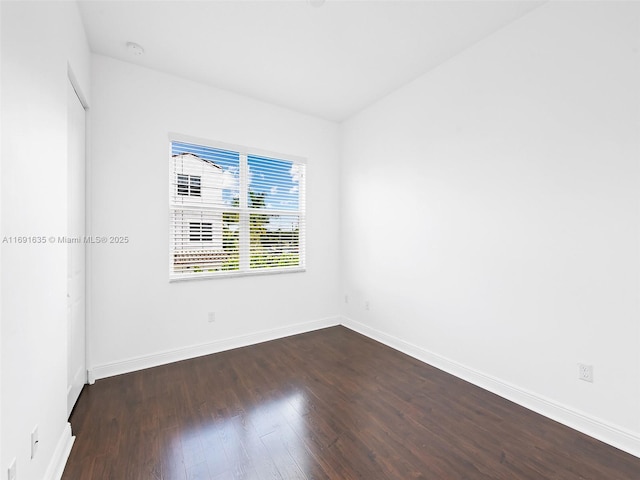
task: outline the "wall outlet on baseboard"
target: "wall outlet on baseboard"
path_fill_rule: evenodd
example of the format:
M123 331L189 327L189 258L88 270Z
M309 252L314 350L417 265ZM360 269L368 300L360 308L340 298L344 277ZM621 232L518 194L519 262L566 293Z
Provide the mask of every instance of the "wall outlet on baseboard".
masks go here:
M591 365L582 364L578 364L579 369L579 373L578 377L579 379L584 381L593 383L593 366Z
M209 312L208 315L207 320L208 318L208 323L212 323L215 322L216 318L216 316L215 312Z
M8 474L7 479L10 480L16 480L16 458L14 458L11 463L8 469Z
M369 311L370 309L370 304L369 300L366 300L364 303L364 307L366 311Z
M346 294L345 293L344 299L344 303L347 304L349 303L349 296Z

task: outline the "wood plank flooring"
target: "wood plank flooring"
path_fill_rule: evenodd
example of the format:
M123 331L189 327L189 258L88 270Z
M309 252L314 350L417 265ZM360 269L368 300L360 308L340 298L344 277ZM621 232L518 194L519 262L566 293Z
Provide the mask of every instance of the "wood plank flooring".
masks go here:
M70 420L76 439L62 480L308 479L373 480L422 479L640 480L640 459L606 445L340 326L98 381L84 390Z

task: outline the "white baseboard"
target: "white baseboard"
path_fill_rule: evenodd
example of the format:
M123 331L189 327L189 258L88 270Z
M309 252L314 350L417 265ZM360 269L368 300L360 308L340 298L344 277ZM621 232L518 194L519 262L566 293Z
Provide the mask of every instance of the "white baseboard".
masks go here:
M301 323L221 340L134 358L118 362L94 366L88 373L89 382L94 384L95 380L232 349L251 345L337 325L342 325L421 361L433 366L549 418L588 435L640 458L640 435L552 400L471 368L406 341L346 317L330 317L323 319ZM70 427L62 438L48 472L57 473L56 469L52 466L57 457L64 460L59 468L59 476L45 476L47 480L59 480L75 437L71 436Z
M434 353L396 337L346 317L342 317L341 324L346 327L397 350L511 401L542 415L599 440L640 458L640 435L584 413L567 406L486 374Z
M138 357L118 362L94 366L88 370L88 382L93 385L95 380L188 359L232 349L251 345L324 328L340 324L340 317L336 316L277 328L220 340L210 343L195 345L187 347Z
M71 424L67 423L61 435L57 444L51 460L45 473L44 480L60 480L62 476L75 439L72 435Z

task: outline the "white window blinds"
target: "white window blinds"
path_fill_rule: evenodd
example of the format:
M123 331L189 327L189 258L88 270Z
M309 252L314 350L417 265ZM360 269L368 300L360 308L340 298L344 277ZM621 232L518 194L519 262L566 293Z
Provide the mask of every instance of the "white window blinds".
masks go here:
M171 145L169 202L170 206L170 279L176 279L299 270L304 269L305 183L305 166L303 162L255 154L241 150L223 149L172 140Z

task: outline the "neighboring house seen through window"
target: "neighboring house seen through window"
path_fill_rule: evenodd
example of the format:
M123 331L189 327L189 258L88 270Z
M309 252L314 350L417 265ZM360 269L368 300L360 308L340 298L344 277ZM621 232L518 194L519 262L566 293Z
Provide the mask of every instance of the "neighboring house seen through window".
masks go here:
M201 196L201 180L200 176L192 175L177 174L177 192L179 195L194 196Z
M209 222L190 222L189 225L190 239L189 237L190 242L211 242L213 239L213 224Z
M170 179L170 278L175 279L300 270L305 267L305 165L303 161L278 155L267 155L242 148L222 148L174 140L171 144Z

